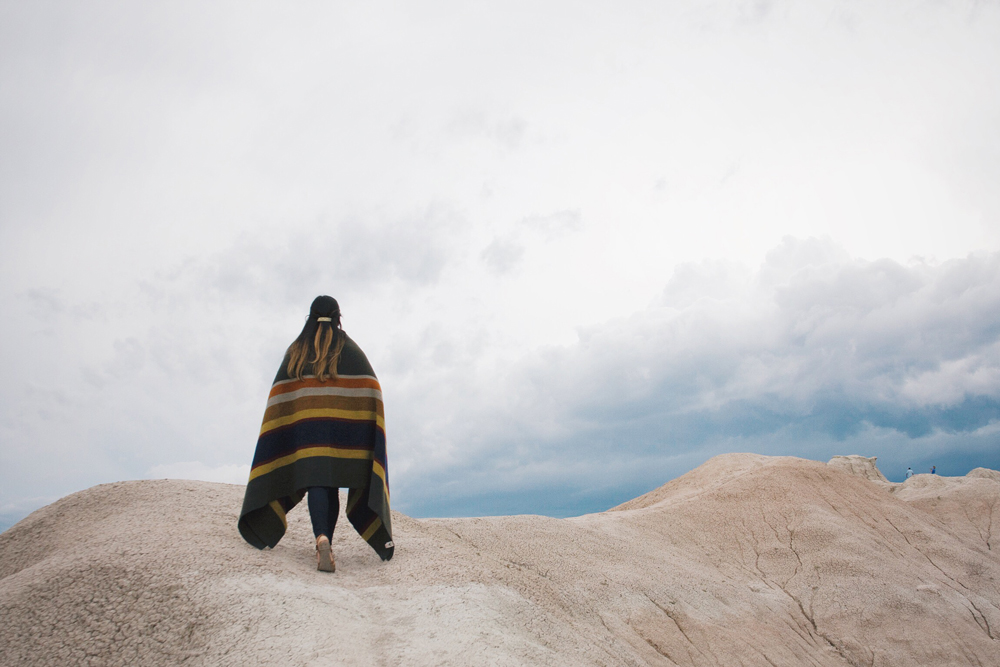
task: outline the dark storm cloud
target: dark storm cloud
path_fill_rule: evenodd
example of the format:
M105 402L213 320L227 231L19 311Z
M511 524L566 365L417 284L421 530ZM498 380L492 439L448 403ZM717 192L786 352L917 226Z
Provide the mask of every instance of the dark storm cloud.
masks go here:
M578 499L577 505L593 509L609 498L627 499L718 453L736 448L821 458L842 452L875 455L893 471L907 460L947 459L995 467L1000 461L1000 305L1000 254L970 256L936 265L854 260L828 242L786 240L753 275L723 263L680 266L666 288L661 302L634 316L583 330L576 345L539 351L512 370L492 404L506 406L471 420L476 429L458 435L469 458L457 460L456 469L431 471L454 495L421 500L437 510L460 514L471 501L484 512L520 511L519 497L558 488ZM479 496L455 480L472 478ZM548 511L559 514L561 505L548 505Z

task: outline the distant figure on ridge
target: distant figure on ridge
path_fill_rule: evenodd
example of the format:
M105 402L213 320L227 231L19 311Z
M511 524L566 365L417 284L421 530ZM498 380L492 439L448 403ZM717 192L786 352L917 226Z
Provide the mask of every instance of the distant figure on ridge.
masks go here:
M333 572L335 567L330 545L340 507L338 488L349 488L346 515L356 530L385 562L393 557L394 547L391 531L383 403L380 385L365 354L342 329L339 303L330 296L319 296L313 301L304 328L287 351L273 383L265 411L238 525L240 533L254 548L275 547L287 529L286 514L308 493L308 505L316 542L318 570Z
M908 467L905 476L906 480L912 477L914 473L910 467Z
M933 475L936 474L936 466L932 465L929 473Z

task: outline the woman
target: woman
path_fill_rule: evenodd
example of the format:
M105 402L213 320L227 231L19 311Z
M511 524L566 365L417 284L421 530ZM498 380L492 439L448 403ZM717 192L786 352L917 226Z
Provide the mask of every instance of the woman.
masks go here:
M341 328L339 304L331 296L318 296L313 302L304 328L288 349L273 383L264 416L238 526L243 537L256 548L274 547L287 530L286 514L308 493L308 506L316 539L317 569L332 572L336 569L330 545L339 510L339 487L349 488L346 515L359 534L383 560L390 560L394 552L391 531L383 407L380 386L365 355Z

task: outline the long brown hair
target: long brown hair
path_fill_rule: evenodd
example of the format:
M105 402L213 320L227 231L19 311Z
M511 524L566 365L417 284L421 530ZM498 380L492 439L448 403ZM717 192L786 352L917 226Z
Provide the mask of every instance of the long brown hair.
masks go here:
M305 325L297 338L288 348L288 357L287 372L289 377L299 380L303 380L303 372L308 363L312 368L312 373L319 381L324 382L328 379L337 379L337 364L347 336L341 328L341 316L338 302L333 297L322 295L314 299Z

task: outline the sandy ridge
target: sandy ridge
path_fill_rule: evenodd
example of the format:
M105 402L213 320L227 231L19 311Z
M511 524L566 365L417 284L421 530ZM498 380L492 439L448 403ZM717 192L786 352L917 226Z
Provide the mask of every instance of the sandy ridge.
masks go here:
M274 551L259 552L244 544L235 529L242 486L171 480L126 482L94 487L39 510L0 536L0 664L111 664L662 665L1000 665L1000 473L980 469L963 478L918 475L903 484L890 484L877 470L874 459L840 456L829 464L794 458L736 454L721 456L654 491L606 512L563 520L534 516L417 520L395 513L396 558L384 565L343 521L334 539L337 574L315 572L306 511L292 512L288 535Z

